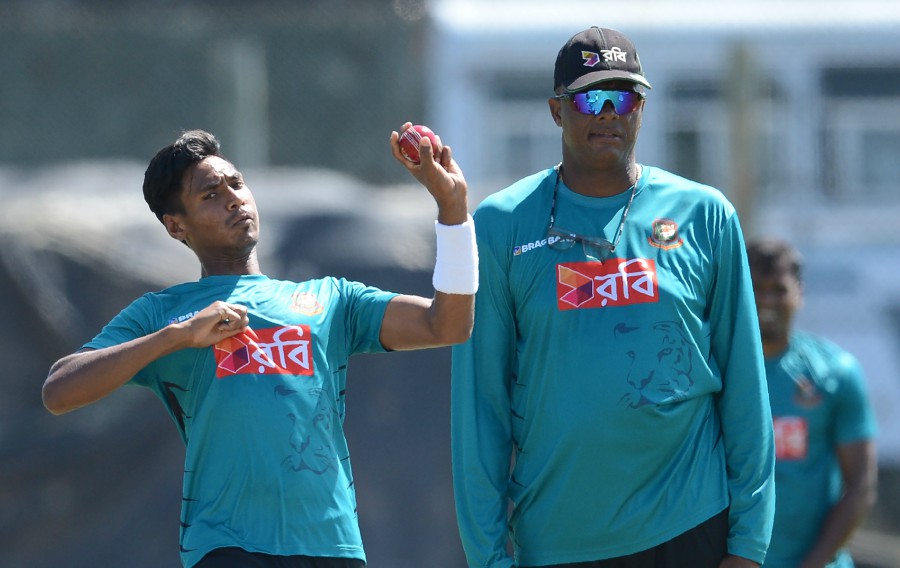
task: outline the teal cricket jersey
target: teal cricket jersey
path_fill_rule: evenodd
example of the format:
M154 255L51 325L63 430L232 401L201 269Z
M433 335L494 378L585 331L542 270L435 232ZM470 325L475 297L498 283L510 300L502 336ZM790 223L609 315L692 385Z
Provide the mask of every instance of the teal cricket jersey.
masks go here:
M766 359L765 364L776 437L776 461L775 472L777 499L773 535L764 568L796 568L812 547L827 514L842 493L842 480L836 449L839 445L875 438L877 428L874 412L869 401L863 372L857 360L834 343L808 333L796 332L791 335L787 351L776 357ZM854 565L847 550L842 549L828 568L850 568Z
M249 308L250 329L206 349L185 349L161 358L141 370L129 383L149 388L162 400L186 443L180 557L188 568L214 548L230 546L271 554L365 558L357 517L352 471L343 427L348 358L355 353L384 351L378 337L384 312L393 294L342 279L327 278L299 283L271 279L262 275L208 277L142 296L121 312L85 347L101 349L152 333L171 323L188 319L217 299Z
M556 171L549 168L483 200L475 215L481 274L473 336L467 343L454 347L452 362L452 456L458 520L469 567L507 568L514 565L505 548L511 538L517 567L582 562L631 554L665 542L730 507L729 552L762 562L770 536L774 503L774 445L757 318L742 234L734 209L719 191L644 165L618 249L602 263L587 257L580 243L563 252L547 247L547 235ZM613 239L631 192L596 199L575 193L559 182L556 225L574 233Z

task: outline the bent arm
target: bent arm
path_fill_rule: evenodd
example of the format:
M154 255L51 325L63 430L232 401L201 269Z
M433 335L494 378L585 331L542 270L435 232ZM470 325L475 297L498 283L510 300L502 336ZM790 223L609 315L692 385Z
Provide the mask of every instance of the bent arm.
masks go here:
M420 296L400 295L392 299L386 309L380 335L381 342L384 347L391 350L408 350L444 346L462 343L468 339L473 326L474 296L437 292L432 300Z
M473 222L468 221L452 226L437 224L437 256L433 281L436 295L430 300L420 296L402 295L394 297L389 303L385 311L379 337L382 345L388 350L405 350L437 347L461 343L467 340L471 333L474 321L475 290L477 289L478 259Z
M115 346L98 350L90 349L81 350L60 359L51 368L42 390L43 403L52 414L59 415L72 411L102 399L124 384L145 366L154 360L179 349L178 331L170 326L156 333Z
M399 147L399 133L392 132L390 140L393 155L431 194L438 207L436 230L437 234L437 256L433 281L436 291L432 300L419 296L401 295L391 300L386 309L380 333L382 346L391 350L408 350L443 346L461 343L469 339L474 321L474 294L477 287L477 266L478 260L473 225L468 213L467 186L462 171L453 159L450 147L439 145L437 150L438 158L433 157L430 140L425 136L420 143L421 163L415 164L403 157ZM401 133L412 125L407 123L401 129Z
M877 464L875 444L871 439L838 446L836 451L844 483L843 494L827 515L820 530L818 538L800 568L823 566L831 562L839 549L846 545L853 533L861 524L874 505L877 492Z
M171 324L158 331L104 349L84 349L59 359L51 368L42 388L43 403L50 412L57 415L72 411L102 399L120 387L151 362L180 349L195 347L206 347L245 330L249 322L246 307L220 302L215 302L185 322Z

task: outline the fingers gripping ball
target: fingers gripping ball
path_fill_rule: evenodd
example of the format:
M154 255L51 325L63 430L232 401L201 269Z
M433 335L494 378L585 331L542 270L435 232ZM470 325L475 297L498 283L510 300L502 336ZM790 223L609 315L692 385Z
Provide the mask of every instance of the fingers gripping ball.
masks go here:
M414 125L409 128L400 136L399 143L401 152L405 158L417 164L420 163L419 146L419 141L424 137L428 137L431 141L433 156L437 158L438 141L434 132L428 127L421 125Z

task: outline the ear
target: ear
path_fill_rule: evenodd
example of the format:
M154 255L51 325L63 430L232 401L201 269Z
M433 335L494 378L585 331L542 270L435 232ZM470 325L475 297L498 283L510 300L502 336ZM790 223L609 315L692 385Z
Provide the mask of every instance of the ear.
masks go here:
M175 239L184 242L186 237L186 232L178 215L164 214L162 221L169 235Z
M561 105L560 100L552 97L548 99L548 103L551 116L557 126L561 127L561 114L560 116Z

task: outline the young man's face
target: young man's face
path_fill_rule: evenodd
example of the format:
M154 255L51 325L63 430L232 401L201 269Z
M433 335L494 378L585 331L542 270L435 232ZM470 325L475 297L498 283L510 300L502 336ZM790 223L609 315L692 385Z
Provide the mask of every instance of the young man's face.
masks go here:
M759 269L755 270L751 267L753 286L759 320L761 336L764 343L785 344L789 336L794 316L802 304L802 287L798 278L791 271L782 269L764 272Z
M185 212L168 216L167 228L172 236L184 241L201 257L211 255L213 259L221 255L222 260L246 255L255 247L259 237L259 220L254 199L242 176L230 162L218 157L208 157L199 162L185 172L182 182L181 200Z

